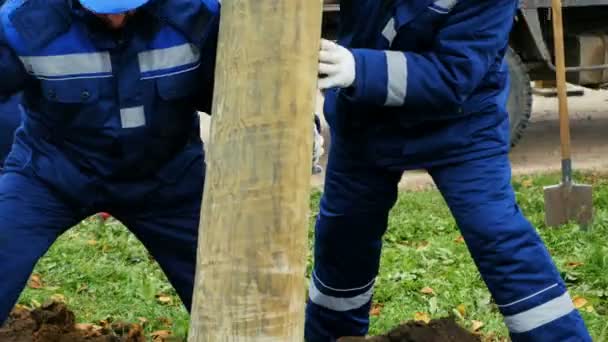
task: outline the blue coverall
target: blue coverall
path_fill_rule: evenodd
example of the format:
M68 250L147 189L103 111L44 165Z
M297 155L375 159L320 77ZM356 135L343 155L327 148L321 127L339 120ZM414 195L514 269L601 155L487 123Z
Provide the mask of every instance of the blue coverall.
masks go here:
M14 95L4 101L0 102L0 171L2 170L2 166L6 157L10 150L13 142L15 132L21 121L21 111L19 106L20 100L20 95Z
M18 130L0 182L0 320L4 320L15 303L35 264L60 234L91 214L106 211L124 223L144 244L160 264L186 306L190 307L195 266L199 217L205 166L199 133L197 110L210 112L220 4L215 0L153 0L138 9L122 30L111 30L77 1L65 0L8 0L0 11L0 97L23 91L24 123Z
M348 88L327 90L324 110L332 135L324 192L315 231L314 269L310 285L306 316L306 341L311 342L330 342L341 336L365 335L368 331L370 306L389 212L397 199L398 183L404 170L425 169L429 172L452 212L482 277L498 305L514 342L533 341L578 342L592 340L543 242L518 207L511 184L511 169L508 157L509 143L509 125L506 107L509 86L508 71L504 57L517 4L516 0L354 0L341 2L339 44L348 48L354 55L356 70L354 84Z

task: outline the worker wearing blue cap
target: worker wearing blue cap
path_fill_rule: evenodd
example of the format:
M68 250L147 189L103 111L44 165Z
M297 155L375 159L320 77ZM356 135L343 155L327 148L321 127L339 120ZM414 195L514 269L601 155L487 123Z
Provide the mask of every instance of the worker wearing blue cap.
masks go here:
M160 264L186 306L190 307L195 266L199 215L205 167L197 111L210 112L220 5L216 0L6 0L0 11L0 98L22 92L23 123L16 131L13 146L5 162L0 184L0 323L4 320L15 303L35 264L59 235L88 216L98 212L108 212L121 221L139 238Z

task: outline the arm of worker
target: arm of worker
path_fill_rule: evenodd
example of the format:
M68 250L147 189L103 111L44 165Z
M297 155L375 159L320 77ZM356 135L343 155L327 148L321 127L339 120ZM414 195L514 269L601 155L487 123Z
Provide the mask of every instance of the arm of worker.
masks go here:
M345 94L355 102L385 106L416 108L428 110L444 110L448 108L457 108L473 93L485 76L490 67L496 62L500 51L505 48L512 24L515 5L514 0L496 0L492 1L462 1L453 9L437 32L433 47L429 51L420 53L405 51L386 51L367 49L347 49L328 41L324 41L320 53L319 73L329 75L320 80L319 86L324 89L336 87L345 88Z
M2 77L0 81L0 100L5 101L15 94L22 90L30 77L19 58L16 55L12 49L6 42L4 34L0 24L0 74Z

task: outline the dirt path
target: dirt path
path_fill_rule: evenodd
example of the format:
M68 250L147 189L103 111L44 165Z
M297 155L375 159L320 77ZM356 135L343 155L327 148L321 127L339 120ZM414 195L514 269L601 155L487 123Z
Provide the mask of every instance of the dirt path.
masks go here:
M580 170L608 170L608 91L597 91L585 89L585 96L569 98L571 122L572 147L574 168ZM512 152L511 157L514 175L545 172L550 171L558 171L560 166L559 131L557 105L557 99L535 96L531 124L527 129L522 140ZM425 172L409 172L400 183L400 188L413 190L427 187L433 185L432 181ZM311 182L313 186L322 187L324 174L312 176ZM208 117L203 116L202 134L205 141L208 135Z

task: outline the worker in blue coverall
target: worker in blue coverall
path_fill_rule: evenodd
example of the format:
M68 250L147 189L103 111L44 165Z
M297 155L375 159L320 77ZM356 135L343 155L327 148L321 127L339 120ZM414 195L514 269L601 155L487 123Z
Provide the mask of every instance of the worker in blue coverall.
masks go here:
M389 213L397 198L397 186L404 170L427 169L452 212L481 275L497 304L514 342L531 341L592 341L543 242L518 207L511 184L511 171L509 159L509 125L506 107L509 86L508 71L504 58L517 5L517 0L354 0L341 2L339 42L323 41L320 53L320 88L326 90L325 114L331 130L331 143L324 190L315 233L314 266L306 315L306 341L327 342L343 336L365 335L368 331L370 305Z
M220 4L215 0L7 0L0 10L0 96L7 97L22 90L23 124L17 130L14 144L5 162L0 182L0 304L0 322L5 320L38 260L61 233L94 213L107 211L126 225L143 243L160 264L186 306L190 307L195 266L199 217L204 171L203 149L199 134L197 110L210 112Z
M0 99L22 91L21 108L23 123L18 129L0 181L0 271L0 324L5 320L36 263L60 234L95 212L108 212L124 223L143 243L159 263L187 308L191 305L195 268L200 207L205 167L197 110L210 114L219 18L219 1L210 0L6 0L0 11ZM317 163L322 153L320 131L314 131L316 138L312 160Z
M2 170L2 166L6 157L10 150L12 145L15 131L19 125L21 120L21 112L19 107L20 99L20 95L16 95L10 97L4 101L0 101L0 171Z

